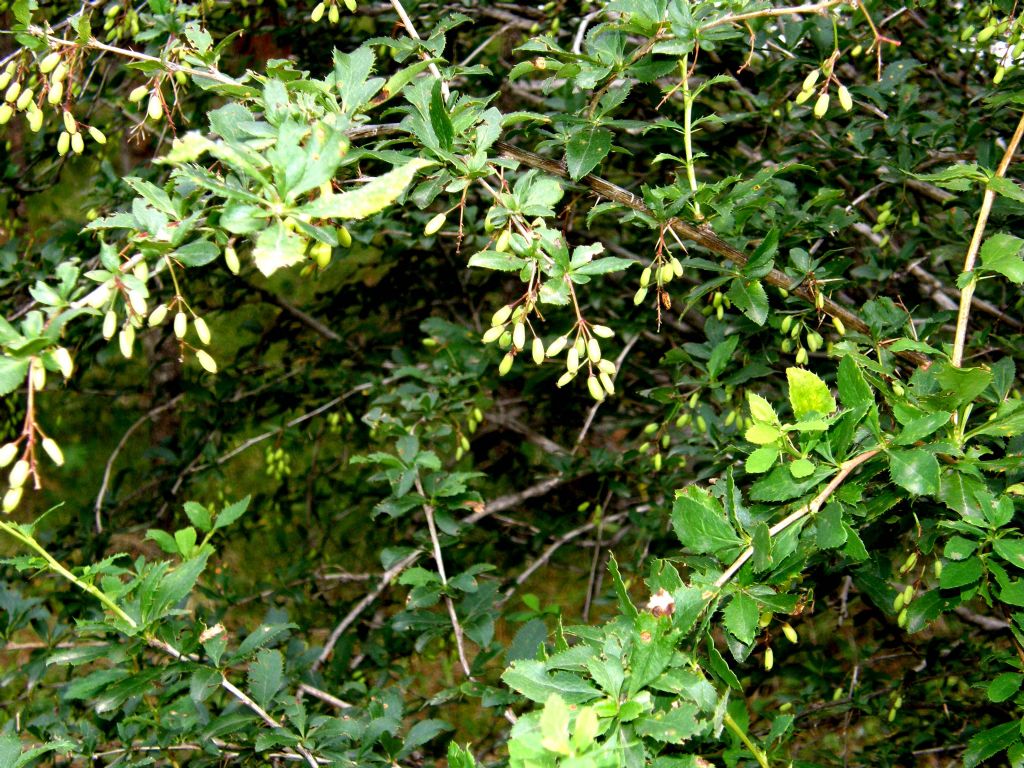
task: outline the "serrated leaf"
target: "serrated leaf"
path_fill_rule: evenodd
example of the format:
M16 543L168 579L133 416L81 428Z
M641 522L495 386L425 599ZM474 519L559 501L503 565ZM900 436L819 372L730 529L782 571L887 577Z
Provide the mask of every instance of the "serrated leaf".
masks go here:
M570 176L574 181L578 180L594 169L607 155L611 148L612 134L608 129L591 126L587 126L575 132L566 145L566 164Z
M263 649L258 654L249 668L248 675L249 695L264 709L268 708L277 692L281 690L284 683L284 663L282 653L275 649Z
M434 163L422 158L415 158L404 165L397 167L354 190L342 193L323 196L299 208L299 212L317 218L330 218L356 220L363 219L381 211L396 200L405 190L419 170Z
M545 703L552 693L556 693L569 704L584 703L598 697L600 692L579 675L564 671L556 671L549 675L544 663L534 660L520 660L513 663L501 676L503 681L510 687L537 704Z
M842 358L838 367L837 382L840 399L845 407L851 409L868 407L874 403L874 397L871 389L853 358L847 355Z
M29 358L23 359L2 356L0 360L0 396L5 396L20 388L25 382L30 363Z
M891 480L914 495L937 494L939 490L939 468L937 460L933 454L920 449L892 451L888 454Z
M1002 751L1020 739L1020 723L1017 719L985 730L971 738L966 749L963 754L962 759L965 768L973 768Z
M782 436L782 432L778 427L765 423L757 422L750 426L744 433L744 438L749 442L762 446L774 444Z
M1024 283L1024 261L1021 257L1021 251L1024 246L1024 239L1004 233L997 233L990 236L982 246L980 252L981 263L983 268L1003 275L1016 284Z
M212 526L212 519L208 510L202 505L196 502L190 501L184 504L184 509L185 513L192 525L204 532L211 530Z
M468 262L468 266L473 267L479 267L493 270L509 272L517 272L523 268L526 264L526 260L508 253L503 253L495 251L483 251L471 256Z
M677 536L682 544L696 554L712 554L719 555L737 550L742 547L742 541L727 519L720 502L699 486L692 485L677 494L673 505L672 524Z
M993 541L993 548L996 553L1006 561L1019 568L1024 569L1024 539L1016 538L1004 538Z
M440 147L447 151L452 151L454 140L454 130L452 122L444 102L441 79L436 79L432 88L429 110L430 123Z
M990 682L986 692L990 701L998 703L1008 700L1019 690L1024 679L1024 675L1017 673L1007 672L999 675Z
M768 316L769 308L768 297L760 281L756 280L747 280L743 278L735 278L727 294L734 304L743 312L746 317L759 326L763 326Z
M280 269L289 267L302 262L305 258L305 252L306 240L288 229L282 222L274 222L259 234L252 255L255 263L260 272L269 277Z
M848 535L843 523L842 508L837 504L831 503L822 510L816 518L817 528L817 541L819 548L824 549L838 548L847 542Z
M227 506L217 516L214 525L214 530L220 529L229 526L240 518L247 510L252 496L247 496L242 499Z
M775 464L779 454L779 449L773 445L765 445L753 451L747 458L745 462L745 468L747 472L754 474L758 474L766 472Z
M757 603L753 598L743 593L736 593L723 610L723 619L726 630L743 643L749 645L753 640L755 636L760 613Z
M818 376L811 372L801 368L789 367L786 372L789 385L789 398L794 415L797 420L802 420L813 414L826 416L832 414L838 407L827 385Z
M751 415L754 421L778 425L780 421L772 405L763 397L748 391L747 395L748 405L750 409Z

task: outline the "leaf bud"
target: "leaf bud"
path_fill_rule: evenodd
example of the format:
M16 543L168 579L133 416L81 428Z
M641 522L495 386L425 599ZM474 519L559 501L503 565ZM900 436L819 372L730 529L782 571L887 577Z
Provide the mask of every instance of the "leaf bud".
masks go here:
M15 463L9 475L9 483L11 487L16 488L23 486L29 475L30 468L29 461L22 459Z
M596 401L600 402L604 400L605 396L604 390L596 376L590 375L587 380L588 389L590 394Z
M587 342L587 354L590 361L597 362L601 360L601 348L598 339L592 336Z
M207 324L203 318L197 317L194 321L194 328L199 339L204 345L208 345L211 340L211 334Z
M782 623L782 632L790 643L797 644L799 640L796 630L788 623Z
M17 454L18 447L15 442L9 442L0 447L0 468L8 466L13 461Z
M540 365L544 362L545 356L545 351L543 341L538 337L534 337L532 344L532 357L535 364Z
M70 353L65 347L57 347L53 353L52 359L57 365L62 374L65 379L70 378L73 371L73 361Z
M19 504L23 494L23 487L11 487L4 495L2 503L2 508L4 513L11 513Z
M652 274L652 270L651 267L645 267L641 274L640 281L641 288L645 288L649 285Z
M64 456L57 442L47 436L42 442L43 449L54 463L58 466L62 466L64 463Z
M546 357L556 357L565 347L568 340L568 336L560 336L553 341L548 347L546 351Z
M50 89L47 95L47 101L49 105L55 106L59 105L63 97L63 84L60 80L51 83Z
M116 330L117 316L115 312L111 309L105 314L102 329L103 338L108 340L112 338Z
M814 116L819 119L823 117L828 110L830 99L828 92L820 94L816 102L813 111Z
M217 373L217 365L215 360L209 353L204 350L196 350L196 358L203 369L212 374Z
M514 354L510 352L504 356L499 364L498 371L499 375L502 376L506 375L512 368L514 360Z
M447 215L446 213L439 213L428 221L424 228L424 235L430 236L439 231L446 221Z
M526 331L525 324L521 321L514 324L512 338L513 345L517 350L524 348L526 339Z
M325 2L320 2L314 7L312 12L310 18L313 23L319 22L322 18L324 14L325 10Z
M177 338L183 339L187 332L187 324L188 322L187 317L184 312L179 311L175 316L173 323L174 332Z
M133 352L133 347L135 336L135 332L134 327L130 324L125 324L119 334L119 343L121 354L127 359L131 359Z

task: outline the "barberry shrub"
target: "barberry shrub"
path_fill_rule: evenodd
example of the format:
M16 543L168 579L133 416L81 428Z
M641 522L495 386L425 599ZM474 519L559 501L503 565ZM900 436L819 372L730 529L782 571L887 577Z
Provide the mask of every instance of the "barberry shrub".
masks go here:
M546 4L203 0L3 1L0 43L0 395L3 399L0 633L0 766L506 765L522 768L1024 764L1024 536L1018 514L1024 489L1024 413L1020 385L1024 191L1019 185L1024 24L1010 0L967 4L842 0L790 4L745 0L553 0Z

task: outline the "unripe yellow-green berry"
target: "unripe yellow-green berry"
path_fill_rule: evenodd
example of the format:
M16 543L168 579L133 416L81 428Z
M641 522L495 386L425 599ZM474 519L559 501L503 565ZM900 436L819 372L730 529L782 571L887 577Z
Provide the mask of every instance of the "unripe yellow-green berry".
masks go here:
M802 347L797 349L795 358L795 362L799 365L803 365L807 363L809 359L809 356L806 349Z
M813 94L813 90L801 90L795 98L794 100L797 105L801 105L808 101Z
M80 133L73 133L70 138L71 149L76 154L82 154L84 151L84 139Z
M336 5L332 5L328 12L328 19L331 24L337 24L340 19L340 14L339 10Z
M641 288L645 288L649 285L652 274L652 270L651 267L645 267L641 274L640 281Z
M580 366L580 354L574 345L567 354L566 363L567 370L574 375Z
M2 503L2 508L4 513L9 513L15 510L20 503L23 493L23 487L10 487L4 495Z
M670 282L675 275L671 265L667 263L662 265L659 271L659 276L661 284L666 284Z
M27 122L30 129L33 133L38 133L42 126L44 117L42 111L37 108L30 110L27 115Z
M483 335L481 339L482 343L486 344L491 343L499 339L504 333L504 326L491 326Z
M567 346L568 336L560 336L553 341L548 347L545 353L547 357L554 357L561 353L561 351Z
M5 93L4 100L9 103L15 103L19 96L20 96L22 87L20 81L14 81L7 89Z
M846 331L845 325L842 320L838 317L832 317L832 323L835 329L840 336L845 335Z
M909 605L913 599L914 595L914 587L911 585L907 585L903 592L904 601L904 605Z
M66 131L70 134L75 134L78 130L77 124L72 114L69 110L65 110L62 114L63 121Z
M53 51L43 58L40 62L39 67L39 71L42 75L46 75L53 71L61 60L61 53L58 51Z
M604 325L595 325L591 327L592 332L597 336L603 338L612 338L614 335L614 330Z
M150 327L154 327L160 324L165 320L169 310L166 304L159 304L148 317L148 323Z
M503 358L499 364L498 371L500 376L506 375L512 368L514 360L514 356L512 352L508 352Z
M596 375L590 375L587 380L587 384L590 395L597 401L600 402L604 400L605 396L605 392Z
M188 320L187 315L183 312L180 311L176 313L173 323L174 332L177 338L182 339L186 335Z
M202 368L212 374L217 373L217 364L213 357L206 350L196 350L196 358Z
M609 395L614 395L615 393L613 380L607 372L601 371L598 377L601 384L605 391Z
M534 337L532 344L532 357L535 364L539 365L543 363L545 358L545 351L543 341L538 337Z
M154 121L158 121L163 114L163 106L159 94L159 90L154 90L150 95L147 107L147 116Z
M14 108L6 103L0 104L0 125L4 125L9 122L14 113Z
M813 112L816 118L822 118L826 113L829 107L830 97L827 92L819 95L814 107Z
M312 246L311 253L320 269L325 269L330 263L332 255L332 248L328 243L318 242Z
M53 106L59 105L63 97L63 83L60 81L56 81L51 84L50 89L47 95L47 103Z
M799 639L796 630L788 623L782 623L782 632L790 643L797 644Z
M813 89L818 80L820 73L820 69L816 68L811 71L808 74L805 78L802 84L802 90L809 90Z
M138 103L149 94L150 90L148 85L140 85L133 89L128 96L128 101L132 103Z
M601 350L599 342L597 338L592 336L587 342L587 354L590 361L597 362L601 360Z
M638 289L634 295L633 300L635 305L639 305L645 300L647 293L647 287L642 287Z
M321 2L316 5L311 13L310 20L315 23L319 22L322 18L324 14L325 10L325 3Z
M898 614L897 623L900 628L906 628L908 621L908 610L905 606Z
M8 478L10 486L16 488L23 486L29 476L30 468L29 461L22 459L15 463L10 473Z
M556 381L556 386L560 388L564 386L569 382L575 377L575 373L567 371Z
M104 133L98 129L92 126L88 127L88 132L91 138L98 144L103 145L107 143L107 139Z
M52 438L46 437L42 442L43 449L54 463L58 466L62 466L65 460L62 451L57 443Z
M70 352L64 347L56 347L53 353L53 360L57 365L63 377L69 379L73 372L73 361Z
M28 88L21 93L16 102L16 108L20 111L24 111L32 101L34 93L32 88Z
M211 342L211 334L207 324L203 318L198 317L194 319L193 323L197 336L203 345L207 345Z
M9 442L0 447L0 468L6 467L13 461L17 454L18 448L17 444L14 442Z
M770 646L766 648L764 656L764 667L765 671L771 671L774 665L774 655L773 650Z
M491 322L491 327L504 325L509 319L512 313L513 309L512 305L503 305L492 315Z
M237 275L240 270L240 262L236 252L233 246L228 245L225 250L224 256L226 265L229 271L233 274Z
M526 330L525 325L522 321L515 323L513 328L512 339L513 346L518 350L524 348L526 339Z
M428 221L424 228L424 235L430 236L439 231L446 221L447 215L446 213L438 213Z
M57 150L59 156L64 156L70 147L71 137L66 131L62 131L58 137Z
M130 324L125 324L119 334L119 345L121 353L127 359L131 359L133 352L133 346L135 338L135 332L134 327Z
M848 89L844 84L838 87L837 95L841 106L845 111L850 111L853 106L853 102L852 97Z

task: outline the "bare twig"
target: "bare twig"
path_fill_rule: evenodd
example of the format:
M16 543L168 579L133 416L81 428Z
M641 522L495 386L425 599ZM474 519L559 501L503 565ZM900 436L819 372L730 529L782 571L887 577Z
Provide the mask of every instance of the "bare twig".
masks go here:
M951 360L953 366L959 367L962 362L972 298L977 284L977 277L973 275L969 282L962 289ZM980 250L989 215L996 196L995 190L991 187L986 187L973 234L964 262L963 273L973 272L977 255ZM1014 133L995 172L995 177L1004 177L1024 134L1024 114L1022 114Z

